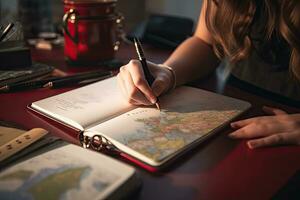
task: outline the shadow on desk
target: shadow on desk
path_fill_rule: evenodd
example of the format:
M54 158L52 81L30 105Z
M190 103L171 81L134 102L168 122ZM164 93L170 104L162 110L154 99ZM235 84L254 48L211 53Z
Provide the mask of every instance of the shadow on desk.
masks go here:
M293 107L300 108L300 101L293 100L284 96L271 92L261 88L255 86L239 79L231 75L228 80L228 83L238 88L249 92L256 95L263 97L267 99L271 99L273 101Z
M284 199L295 200L299 200L300 198L300 170L298 170L288 181L272 198L274 200L280 200Z

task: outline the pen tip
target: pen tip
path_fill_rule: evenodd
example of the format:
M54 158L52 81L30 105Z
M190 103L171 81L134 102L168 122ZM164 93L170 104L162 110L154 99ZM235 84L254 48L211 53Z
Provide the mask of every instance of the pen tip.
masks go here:
M159 111L161 111L160 105L157 103L155 103L156 106Z

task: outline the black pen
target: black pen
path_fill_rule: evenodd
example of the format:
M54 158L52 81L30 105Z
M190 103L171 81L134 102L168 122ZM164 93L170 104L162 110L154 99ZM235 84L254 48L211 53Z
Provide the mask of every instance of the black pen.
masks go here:
M9 23L6 27L2 33L0 37L0 42L4 39L11 29L13 28L14 24L13 23Z
M64 81L71 79L71 80L76 79L80 79L80 82L85 83L88 81L84 82L84 80L89 80L90 81L96 77L98 77L99 78L108 74L112 74L112 72L94 71L93 72L89 72L81 73L73 75L67 76L53 77L45 79L31 81L27 81L25 82L8 84L4 86L0 87L0 92L22 91L25 90L36 89L46 87L45 85L53 81L59 81L57 80ZM78 81L76 82L75 80L76 84Z
M147 64L141 44L138 38L133 38L137 54L138 54L138 57L142 65L143 71L146 79L150 87L154 81L155 80L150 71ZM158 97L157 100L155 104L158 110L160 110L160 107L158 103Z
M7 85L0 87L0 92L4 92L19 91L34 89L41 88L47 83L51 81L58 80L56 79L61 79L61 77L53 77L51 78L43 79L41 80L29 81L18 83L7 84Z
M86 75L88 76L77 76L67 77L63 79L59 79L48 82L42 86L45 88L58 88L66 86L75 85L86 84L98 81L103 80L107 78L111 77L114 75L113 72L109 71L110 72L102 72L91 74Z

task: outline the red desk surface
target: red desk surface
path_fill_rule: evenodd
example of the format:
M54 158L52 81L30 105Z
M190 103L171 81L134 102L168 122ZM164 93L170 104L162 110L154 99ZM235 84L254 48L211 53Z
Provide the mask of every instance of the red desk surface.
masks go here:
M228 139L227 135L232 130L228 127L218 134L173 163L166 171L153 174L137 167L136 168L141 175L143 184L141 190L134 196L139 199L250 199L269 199L281 188L296 171L300 169L300 147L294 146L286 146L251 150L247 148L245 141ZM42 127L59 136L71 142L76 143L75 133L69 129L61 126L48 120L44 120L29 112L26 106L32 102L47 97L72 89L73 88L67 88L63 89L42 89L30 91L5 94L0 94L0 120L14 122L28 129L35 127ZM262 114L260 110L262 105L274 106L285 109L291 112L299 112L299 110L285 106L240 90L229 85L225 85L224 89L220 90L219 82L214 74L206 79L195 83L198 87L248 101L253 105L252 109L247 113L240 117L245 118ZM84 71L91 68L72 68L67 66L64 61L62 49L51 51L33 51L33 56L34 60L50 64L69 72ZM149 59L155 62L162 62L170 53L170 51L157 50L150 47L144 48ZM117 56L121 60L126 62L132 57L136 57L133 48L124 44Z

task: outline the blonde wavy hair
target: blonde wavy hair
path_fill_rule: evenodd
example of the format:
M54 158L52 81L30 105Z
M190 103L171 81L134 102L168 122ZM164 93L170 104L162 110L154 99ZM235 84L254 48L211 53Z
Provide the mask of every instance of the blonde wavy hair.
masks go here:
M207 0L206 22L208 29L212 34L214 51L219 58L227 57L232 62L237 62L248 57L254 49L266 60L281 66L286 65L297 79L300 80L300 0L211 0Z

